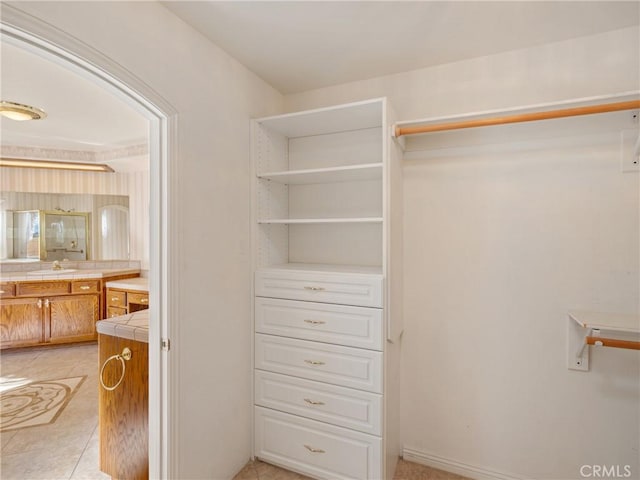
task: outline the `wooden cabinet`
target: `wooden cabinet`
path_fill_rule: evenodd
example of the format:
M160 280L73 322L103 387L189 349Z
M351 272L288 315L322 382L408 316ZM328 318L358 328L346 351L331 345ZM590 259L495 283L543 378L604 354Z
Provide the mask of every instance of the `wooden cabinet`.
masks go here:
M38 298L4 298L0 303L0 344L1 348L18 347L37 344L44 342L43 307L42 299Z
M99 294L90 294L88 295L77 295L54 297L45 299L46 308L45 313L49 317L45 319L45 330L47 321L49 333L48 338L49 343L63 343L96 340L95 322L99 320L100 303Z
M254 230L254 372L254 456L317 478L347 479L391 479L401 450L399 438L399 357L402 328L402 203L400 150L389 134L394 115L385 99L380 99L258 119L252 122L252 158L255 177L252 190Z
M2 284L3 297L0 306L0 348L11 348L36 345L88 341L97 340L95 324L101 318L101 280L80 280L27 281Z
M107 318L117 317L118 316L137 311L148 309L149 305L149 294L145 291L139 291L108 287L106 291Z
M118 386L110 391L101 386L99 393L100 470L106 473L115 479L140 480L147 480L149 475L148 460L148 344L142 342L101 334L99 334L99 347L100 365L105 367L101 372L101 379L107 387ZM122 369L122 362L116 359L108 360L112 356L122 353L125 347L131 349L131 359L123 360L125 369Z

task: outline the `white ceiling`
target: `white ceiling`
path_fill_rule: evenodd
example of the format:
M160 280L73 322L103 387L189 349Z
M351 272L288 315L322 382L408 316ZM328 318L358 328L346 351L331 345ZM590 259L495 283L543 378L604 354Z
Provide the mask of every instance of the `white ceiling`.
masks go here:
M613 30L640 24L640 2L515 1L505 2L467 1L358 1L354 2L310 1L287 2L255 1L170 1L163 4L284 94L297 92L431 66Z
M182 1L162 3L284 94L440 64L639 24L640 2L430 2L327 2L257 2ZM45 121L16 122L2 118L0 122L2 146L23 146L103 153L147 142L148 122L128 105L102 88L49 60L3 42L1 49L0 91L2 99L42 107L49 115Z
M0 126L2 146L15 146L70 150L88 152L106 152L147 142L148 124L146 119L120 99L96 84L49 60L3 41L1 48L1 60L0 83L2 100L31 105L45 110L48 115L46 119L36 121L18 122L0 117Z

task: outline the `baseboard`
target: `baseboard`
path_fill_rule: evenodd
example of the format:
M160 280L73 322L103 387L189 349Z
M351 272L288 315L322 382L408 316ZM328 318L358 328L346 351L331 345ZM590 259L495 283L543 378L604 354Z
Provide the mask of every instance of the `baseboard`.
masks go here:
M454 460L438 456L433 454L422 452L405 447L403 450L403 459L413 462L460 475L477 480L522 480L524 478L501 472L494 471L483 467L467 464Z

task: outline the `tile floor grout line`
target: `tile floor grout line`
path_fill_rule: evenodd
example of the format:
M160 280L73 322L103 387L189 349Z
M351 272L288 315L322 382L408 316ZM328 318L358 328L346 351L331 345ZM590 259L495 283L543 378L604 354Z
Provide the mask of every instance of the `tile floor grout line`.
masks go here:
M80 455L79 455L75 465L70 475L68 480L72 479L89 445L93 436L93 435L98 427L98 425L96 425L96 427L92 430L82 451Z

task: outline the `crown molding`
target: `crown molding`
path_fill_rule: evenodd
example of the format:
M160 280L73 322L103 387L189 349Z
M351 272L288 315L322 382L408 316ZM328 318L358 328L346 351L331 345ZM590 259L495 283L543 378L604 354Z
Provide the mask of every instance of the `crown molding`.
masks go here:
M57 149L36 147L4 145L0 146L0 156L14 158L25 158L32 159L86 162L99 163L108 161L141 156L148 156L149 152L148 144L144 143L100 152L77 150Z

